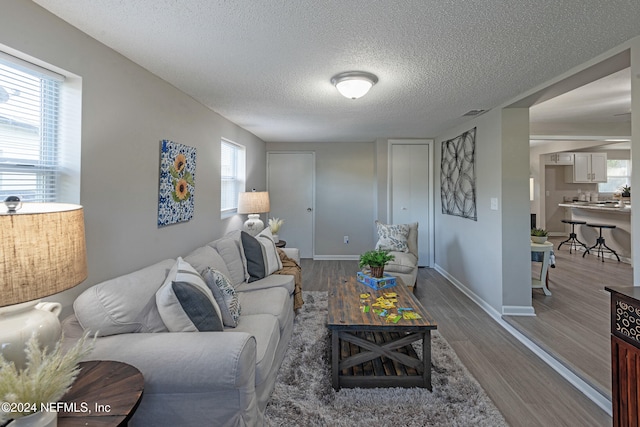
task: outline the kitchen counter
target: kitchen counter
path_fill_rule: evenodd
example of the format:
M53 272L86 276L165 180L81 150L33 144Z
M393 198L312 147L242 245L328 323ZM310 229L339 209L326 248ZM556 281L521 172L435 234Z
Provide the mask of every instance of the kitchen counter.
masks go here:
M629 204L624 208L619 208L614 204L610 203L584 202L575 202L573 203L560 203L559 206L561 207L579 209L591 210L598 211L604 211L614 213L627 214L627 215L631 213L631 208Z
M565 208L565 219L571 219L593 224L604 224L615 225L616 229L603 229L602 234L606 241L606 245L616 251L622 262L631 263L631 222L630 220L631 208L629 204L624 208L620 208L611 203L607 204L592 202L578 202L576 203L560 203L558 206ZM587 248L593 246L596 242L599 233L599 229L585 225L576 225L575 229L578 239L586 244ZM566 229L566 234L569 235L571 227L568 223ZM616 258L608 259L604 262L617 262ZM590 254L585 256L596 258L596 254Z

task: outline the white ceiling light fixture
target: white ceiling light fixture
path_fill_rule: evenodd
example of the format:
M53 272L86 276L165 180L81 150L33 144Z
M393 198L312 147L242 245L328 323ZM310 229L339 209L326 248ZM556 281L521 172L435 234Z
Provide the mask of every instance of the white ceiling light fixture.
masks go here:
M351 71L338 74L331 78L331 82L344 97L354 99L360 98L366 94L374 84L378 82L378 77L371 73L359 71Z

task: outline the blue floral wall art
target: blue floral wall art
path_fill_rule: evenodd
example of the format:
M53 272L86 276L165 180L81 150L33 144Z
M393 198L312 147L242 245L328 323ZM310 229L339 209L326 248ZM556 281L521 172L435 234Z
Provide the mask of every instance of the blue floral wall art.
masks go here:
M188 221L193 217L194 207L195 174L196 162L196 148L176 143L169 140L161 140L160 145L160 164L158 218L158 228L180 222Z
M476 127L452 139L442 142L441 163L441 201L443 214L458 216L477 221L476 196L475 157L475 151Z

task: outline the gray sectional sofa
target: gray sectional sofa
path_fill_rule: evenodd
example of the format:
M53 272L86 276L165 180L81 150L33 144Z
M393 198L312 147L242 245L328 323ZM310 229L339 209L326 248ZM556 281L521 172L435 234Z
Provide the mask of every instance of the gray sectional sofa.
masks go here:
M228 235L193 251L183 259L201 274L208 266L226 274L236 291L242 313L235 328L225 327L223 332L169 332L159 313L155 296L176 261L168 259L134 272L93 286L81 294L74 303L74 314L62 322L67 346L88 330L99 335L89 360L114 360L131 364L141 371L145 379L145 388L141 402L130 422L130 426L259 426L264 424L264 411L274 387L277 374L292 334L294 315L293 304L294 276L272 274L248 284L247 263L239 237ZM287 255L299 262L298 249L286 248Z

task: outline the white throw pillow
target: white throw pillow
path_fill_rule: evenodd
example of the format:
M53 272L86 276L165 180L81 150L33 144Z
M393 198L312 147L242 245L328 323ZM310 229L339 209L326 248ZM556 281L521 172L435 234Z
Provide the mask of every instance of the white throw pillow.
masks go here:
M267 227L256 236L262 247L267 275L273 274L276 271L282 269L282 262L278 253L272 233L268 227Z
M182 258L178 258L176 262L168 274L162 286L156 293L156 303L163 322L170 332L223 331L221 311L210 290L203 279L192 266L185 262Z
M394 225L388 224L383 224L378 221L376 221L377 230L379 239L376 245L375 250L380 249L401 252L409 252L407 237L408 238L410 228L408 224L398 224Z

